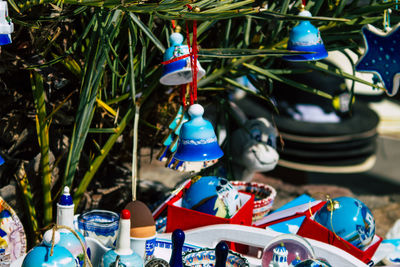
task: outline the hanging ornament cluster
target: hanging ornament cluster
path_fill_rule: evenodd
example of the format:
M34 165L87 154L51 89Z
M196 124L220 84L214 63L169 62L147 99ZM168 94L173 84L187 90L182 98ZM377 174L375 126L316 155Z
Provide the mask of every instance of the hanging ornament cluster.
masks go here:
M365 45L365 52L364 54L357 63L355 69L362 72L372 72L377 75L385 87L387 95L392 96L396 94L399 88L400 70L400 56L398 47L400 44L400 23L391 29L387 28L385 32L370 25L365 25L362 29Z
M328 55L324 45L320 34L319 29L312 25L309 20L303 20L296 26L291 30L290 35L287 46L288 51L289 50L305 52L312 52L314 53L296 55L284 56L283 59L290 61L306 61L319 60L327 57ZM307 17L312 17L311 13L304 9L305 4L304 1L300 11L301 12L297 15Z
M8 9L7 2L5 1L0 0L0 45L4 45L9 44L12 42L11 37L11 33L12 33L14 29L13 24L9 16L8 15Z
M197 103L197 80L205 75L205 71L201 66L198 60L197 33L197 22L193 21L192 45L190 43L189 26L187 21L186 23L187 45L183 45L184 37L180 32L181 28L178 26L174 27L176 31L170 35L170 46L164 54L163 73L160 79L161 84L173 86L181 86L181 97L182 105L179 110L178 113L169 126L170 133L163 142L164 147L158 155L158 159L162 161L166 161L166 167L181 171L193 171L197 172L206 167L210 166L223 156L223 152L219 146L215 132L211 123L203 118L204 109L201 105ZM195 10L189 5L187 5L190 10ZM187 110L187 103L191 106Z

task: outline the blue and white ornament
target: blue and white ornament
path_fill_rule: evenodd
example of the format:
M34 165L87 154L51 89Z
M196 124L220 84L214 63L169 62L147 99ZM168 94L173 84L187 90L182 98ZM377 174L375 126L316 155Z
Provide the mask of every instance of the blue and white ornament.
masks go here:
M5 1L0 0L0 45L4 45L9 44L12 42L11 37L11 33L12 33L14 29L13 24L10 19L8 15L8 9L7 2Z
M192 104L189 109L188 112L190 116L190 120L183 124L180 130L178 145L176 153L174 154L174 158L181 161L198 162L203 162L216 160L222 157L224 153L219 146L217 138L211 123L203 118L204 108L199 104Z
M164 65L163 68L163 73L160 79L160 83L166 85L180 85L190 83L192 80L192 71L191 67L190 56L184 58ZM165 50L163 61L168 61L189 54L189 50L188 45L182 45L184 39L183 35L178 32L175 32L170 35L170 42L171 46ZM197 75L197 79L199 79L205 75L205 70L201 66L199 62L196 62L198 70Z
M230 218L240 209L242 205L238 190L227 180L224 178L213 176L207 176L201 177L197 176L192 179L192 184L184 194L183 196L182 205L184 208L191 209L201 212L224 218Z
M380 30L369 24L363 26L362 31L366 50L364 54L357 63L355 69L362 72L372 72L376 74L384 85L387 95L392 96L396 94L399 88L400 70L400 52L398 48L400 44L400 32L399 30L400 24L398 24L388 32Z
M313 52L315 53L295 55L285 56L282 58L288 61L308 61L319 60L327 57L328 55L322 40L319 29L312 25L310 21L306 20L303 20L296 26L291 30L289 40L287 45L287 49L289 50L305 52ZM302 10L298 15L301 16L308 17L312 16L310 12L306 10Z
M315 221L319 223L337 235L350 243L360 249L362 249L371 243L375 234L375 223L373 215L367 206L358 199L351 197L339 197L328 201L315 215Z

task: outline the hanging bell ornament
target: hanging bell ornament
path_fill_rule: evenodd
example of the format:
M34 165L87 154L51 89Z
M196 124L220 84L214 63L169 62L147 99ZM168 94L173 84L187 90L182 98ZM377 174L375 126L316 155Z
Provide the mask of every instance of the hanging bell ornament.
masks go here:
M196 162L200 162L216 160L223 156L223 152L219 146L212 124L208 120L203 119L204 109L200 104L192 104L189 109L188 112L191 118L190 120L182 125L179 136L178 147L176 152L173 158L183 161Z
M190 59L189 55L183 58L175 61L172 60L189 54L189 50L188 45L182 45L184 38L180 32L180 28L181 27L177 26L175 32L170 35L170 40L171 46L165 51L164 58L164 62L168 62L163 66L163 73L159 83L170 86L186 84L192 82L192 72ZM201 66L198 59L196 63L198 70L197 75L197 79L199 79L205 75L205 70Z
M306 54L285 56L282 58L288 61L308 61L319 60L327 57L328 55L318 29L307 20L302 21L296 26L291 30L289 40L287 45L287 49L289 50L305 52L312 52L314 53ZM302 9L298 15L306 17L312 17L310 12L302 8Z
M9 44L12 42L11 37L11 33L12 33L14 29L13 24L10 19L8 15L8 10L7 3L6 1L2 1L0 0L0 45L4 45Z

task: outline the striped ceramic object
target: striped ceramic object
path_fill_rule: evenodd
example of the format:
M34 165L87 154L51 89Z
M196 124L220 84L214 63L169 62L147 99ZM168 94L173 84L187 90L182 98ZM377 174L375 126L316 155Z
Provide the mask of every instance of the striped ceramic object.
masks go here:
M250 193L255 195L254 207L253 212L253 223L267 215L271 209L273 205L274 200L276 196L276 190L271 186L266 184L253 182L235 181L231 181L231 183L237 190L241 192Z

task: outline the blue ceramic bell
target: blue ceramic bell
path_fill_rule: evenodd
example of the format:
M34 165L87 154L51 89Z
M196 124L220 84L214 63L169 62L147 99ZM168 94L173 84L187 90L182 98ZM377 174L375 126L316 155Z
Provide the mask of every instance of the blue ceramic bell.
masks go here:
M66 226L74 230L74 222L73 224L74 216L74 206L72 198L69 192L69 189L66 185L60 199L59 203L57 203L57 224L62 226ZM60 232L60 240L59 245L65 248L71 252L73 256L77 259L82 267L84 263L84 252L82 248L81 244L78 238L70 231L66 229L60 229L56 231ZM83 241L87 250L87 245L83 236L79 231L76 231L82 241Z
M51 252L52 240L53 234L53 230L47 230L44 235L43 242L39 245L30 250L24 259L21 267L46 267L50 266L57 267L78 267L79 265L76 261L75 257L65 248L59 245L60 238L60 234L56 231L54 234L54 243L53 252Z
M130 237L131 221L130 217L131 217L129 210L125 209L121 213L119 225L119 230L117 239L116 248L108 251L104 254L102 258L101 267L117 266L134 267L144 267L144 260L136 253L131 249Z
M350 197L339 197L328 201L315 215L315 221L319 223L342 238L358 248L362 249L371 243L375 234L375 223L373 215L367 206L358 199Z
M194 162L200 162L216 160L223 156L223 152L219 146L212 124L208 120L203 119L204 109L200 104L192 104L189 109L188 112L191 118L189 121L183 124L180 131L177 150L173 158L183 161Z
M9 44L12 42L11 38L11 34L13 31L13 24L10 19L8 15L8 10L7 3L6 1L2 1L0 0L0 45L4 45Z
M312 25L309 20L302 21L296 26L291 30L289 40L287 45L287 49L289 50L305 52L313 52L315 53L296 55L284 56L283 59L290 61L308 61L319 60L327 57L328 55L319 32L318 28ZM306 10L302 10L298 15L301 16L310 17L312 16L310 12Z
M190 57L185 57L185 58L163 65L163 73L160 79L160 83L166 85L179 85L186 84L192 82L192 73L191 66ZM177 26L176 31L170 35L170 42L171 46L165 51L163 60L164 62L189 54L189 50L188 45L183 45L182 43L184 39L183 35L179 33L181 27ZM199 79L205 75L205 70L201 66L199 62L196 62L198 70L197 75L197 79Z

